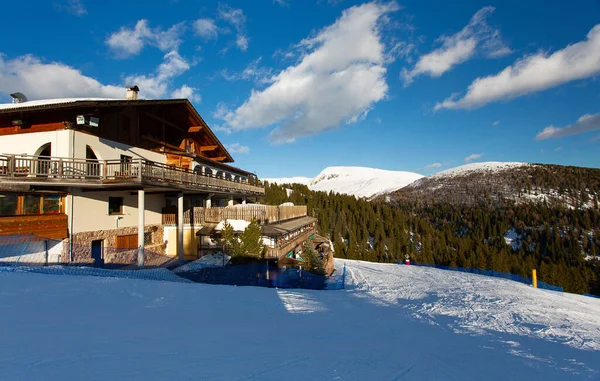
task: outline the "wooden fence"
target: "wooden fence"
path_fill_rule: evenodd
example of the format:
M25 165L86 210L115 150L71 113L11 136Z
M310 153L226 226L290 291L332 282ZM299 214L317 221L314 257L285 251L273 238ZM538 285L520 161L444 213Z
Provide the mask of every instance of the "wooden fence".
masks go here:
M215 207L211 208L195 207L184 212L184 224L187 225L200 225L204 223L217 223L224 220L239 220L250 221L255 220L262 224L278 223L279 222L307 215L307 206L278 206L256 205L239 205L231 207ZM173 225L177 223L177 213L163 213L162 221L164 225Z

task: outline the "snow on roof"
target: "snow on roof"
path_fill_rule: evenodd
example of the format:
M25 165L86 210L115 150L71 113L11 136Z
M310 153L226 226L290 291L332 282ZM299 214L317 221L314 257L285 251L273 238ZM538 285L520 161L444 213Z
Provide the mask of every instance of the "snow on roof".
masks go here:
M0 110L17 109L26 107L30 107L52 105L72 103L78 102L91 101L109 101L122 100L124 99L104 98L59 98L55 99L49 99L28 101L20 103L14 103L0 104Z
M245 230L250 223L249 221L241 220L227 219L229 220L224 220L219 222L215 228L215 231L222 231L224 227L225 221L230 224L235 232L241 232L245 231Z
M461 176L466 175L470 173L477 172L497 172L519 167L529 165L529 163L521 162L481 162L479 163L472 163L453 168L441 171L429 176L431 178L436 178L448 176Z

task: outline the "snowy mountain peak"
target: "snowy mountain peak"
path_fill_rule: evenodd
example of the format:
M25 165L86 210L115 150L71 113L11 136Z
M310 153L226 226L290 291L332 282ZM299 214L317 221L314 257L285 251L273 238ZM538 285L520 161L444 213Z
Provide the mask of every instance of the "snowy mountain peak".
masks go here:
M422 175L416 173L403 171L395 171L364 167L342 166L334 166L323 169L314 179L309 179L302 177L298 177L273 179L264 179L269 182L281 184L288 183L298 183L308 185L309 189L316 191L332 191L337 193L353 195L357 197L365 197L369 198L379 194L392 192L401 188L423 177Z

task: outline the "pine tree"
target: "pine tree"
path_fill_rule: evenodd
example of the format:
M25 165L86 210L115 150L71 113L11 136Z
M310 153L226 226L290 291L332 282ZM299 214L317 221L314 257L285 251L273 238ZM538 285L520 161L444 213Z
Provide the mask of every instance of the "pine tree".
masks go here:
M257 221L253 220L246 228L240 236L239 245L233 244L233 256L242 256L258 258L258 259L263 258L266 251L266 247L263 244L261 236L261 229L260 225Z
M223 228L221 232L221 237L219 240L219 244L222 245L224 252L231 255L234 250L234 246L238 246L239 244L234 232L233 226L225 219L224 223Z
M301 257L302 257L302 267L307 271L313 274L323 276L325 275L325 270L322 261L314 250L311 240L304 241Z

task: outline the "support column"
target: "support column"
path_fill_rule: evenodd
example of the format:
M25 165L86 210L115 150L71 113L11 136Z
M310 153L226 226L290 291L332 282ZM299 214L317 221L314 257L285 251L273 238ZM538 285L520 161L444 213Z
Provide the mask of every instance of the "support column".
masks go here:
M231 196L228 198L227 205L229 206L233 206L234 204L233 196Z
M137 259L139 267L143 267L145 262L144 243L145 217L145 191L142 189L138 191L138 257Z
M245 195L242 199L242 204L245 205L246 205L246 199Z
M208 195L205 201L205 207L206 209L210 209L211 207L212 202L211 200L212 194L208 194Z
M184 211L183 192L178 193L178 204L177 211L178 215L177 222L177 252L180 260L184 260L184 233L183 229L184 217Z

